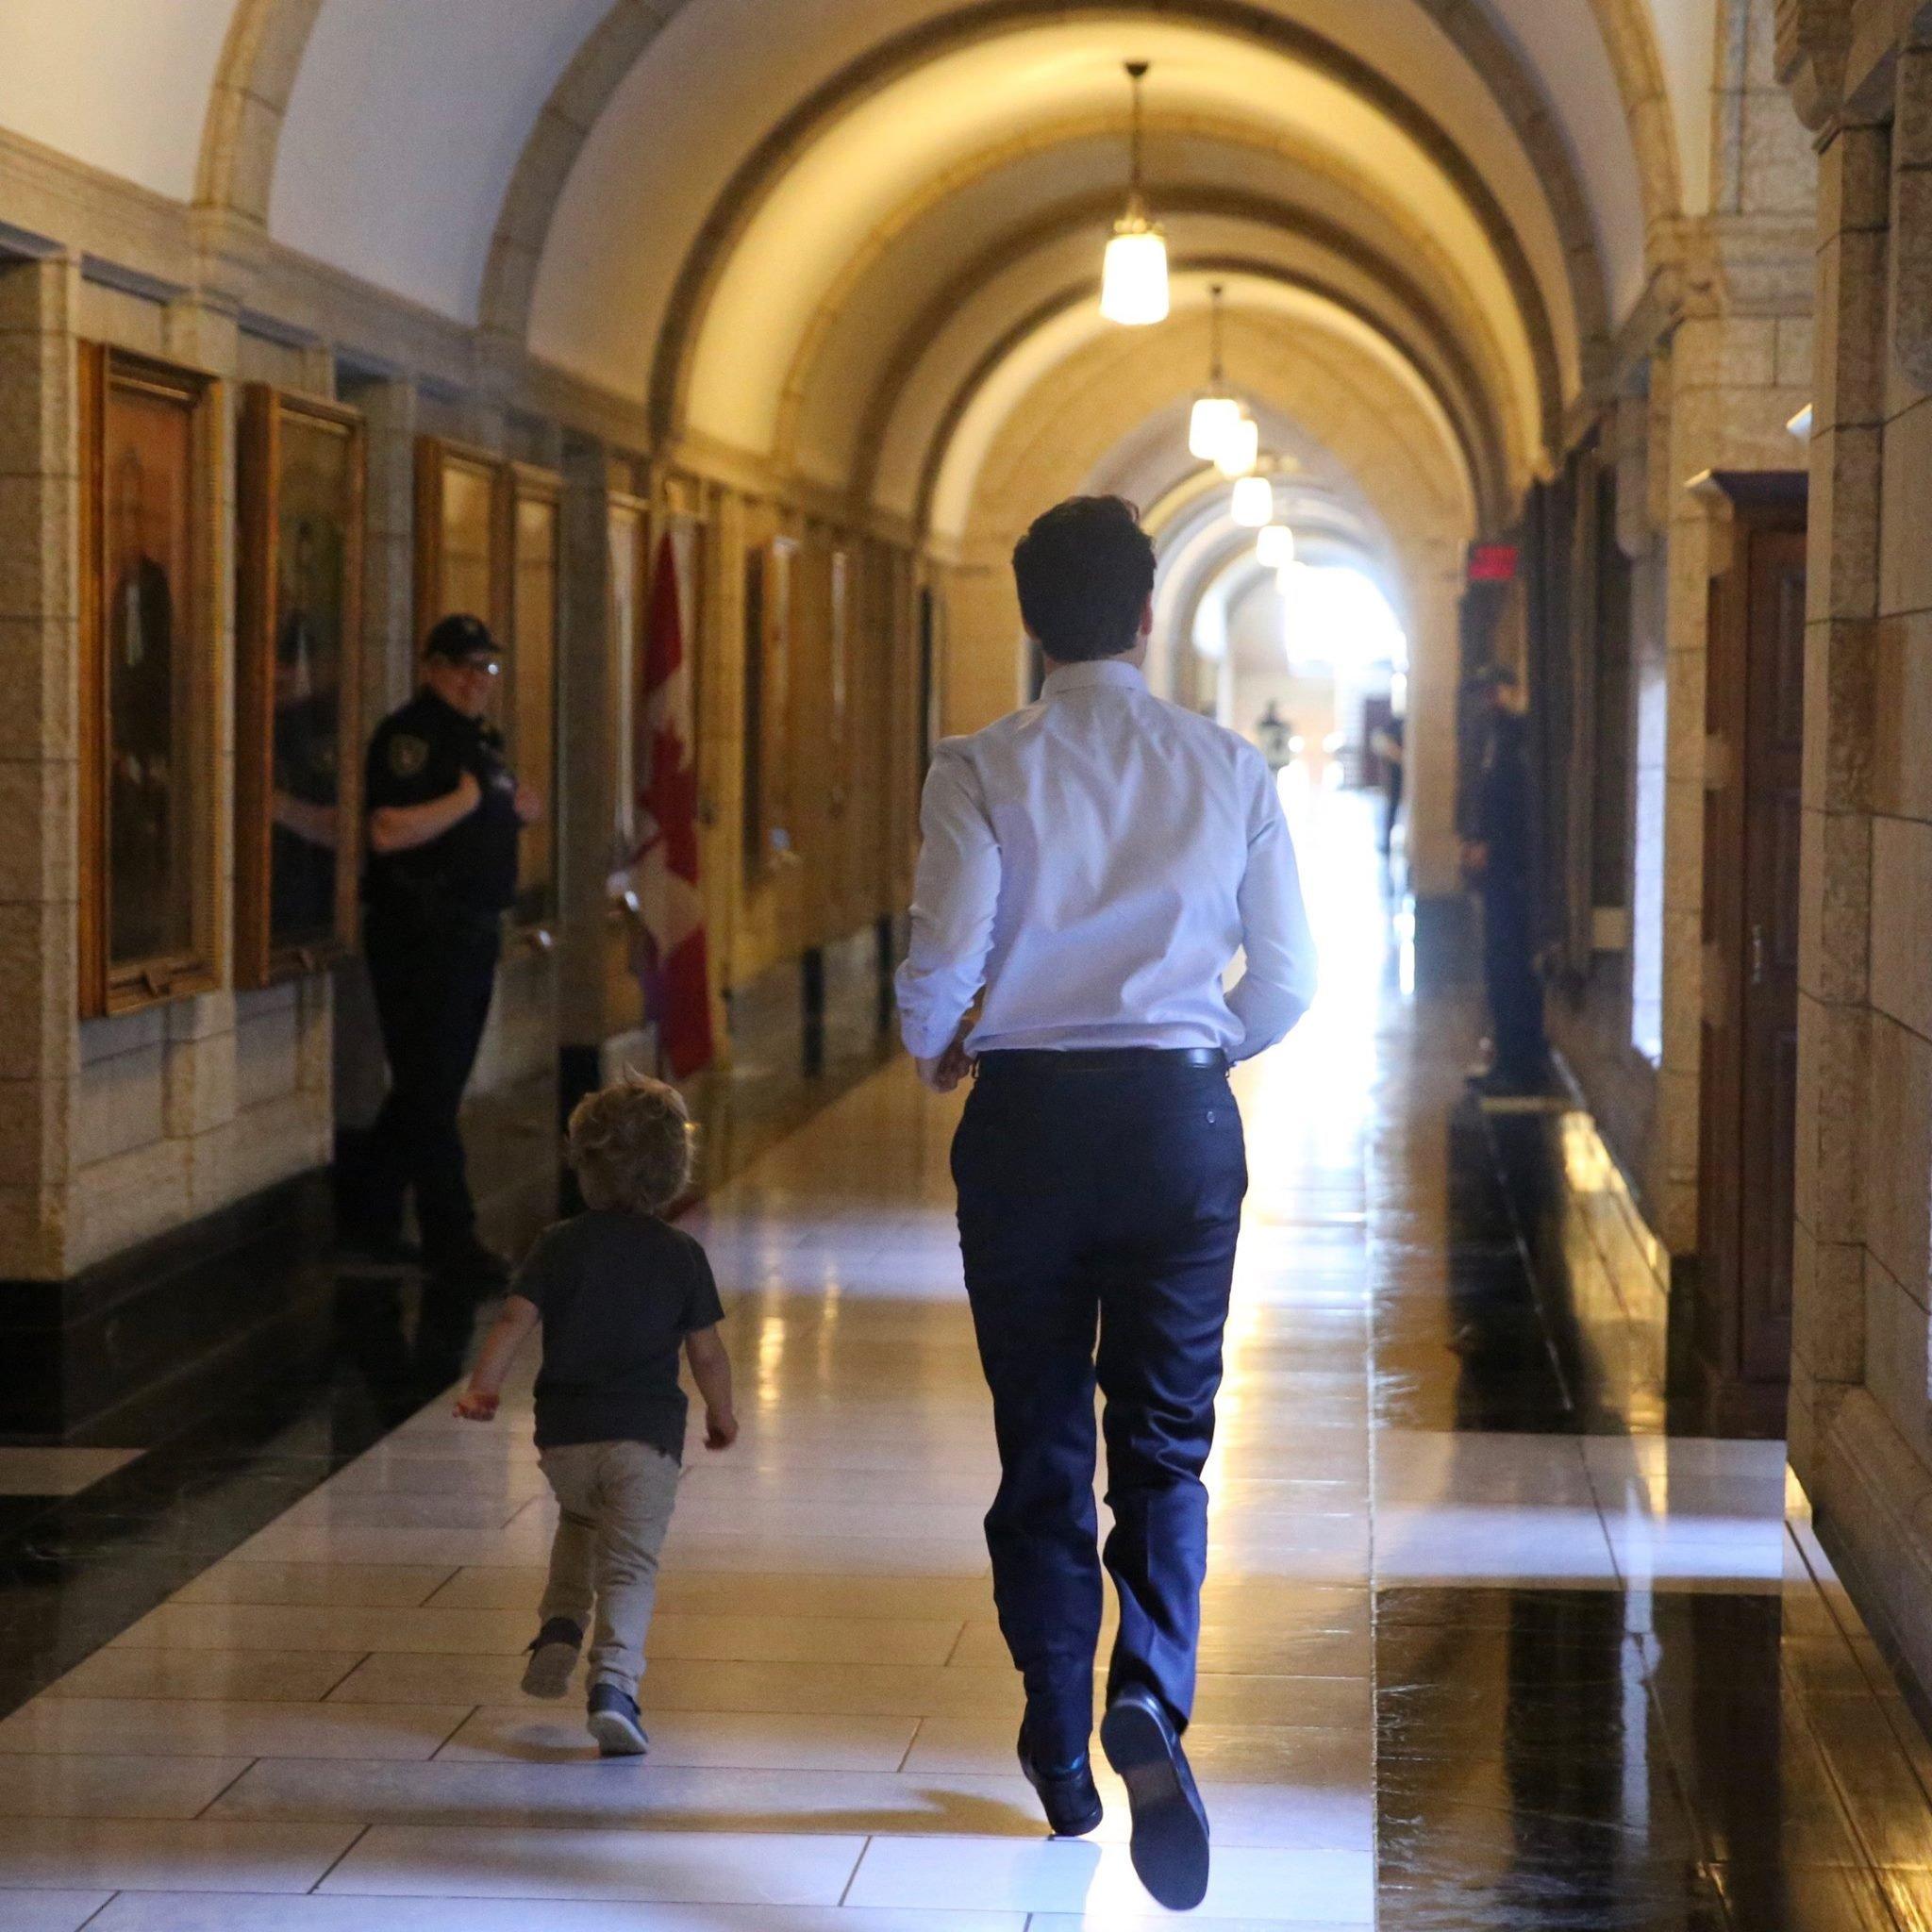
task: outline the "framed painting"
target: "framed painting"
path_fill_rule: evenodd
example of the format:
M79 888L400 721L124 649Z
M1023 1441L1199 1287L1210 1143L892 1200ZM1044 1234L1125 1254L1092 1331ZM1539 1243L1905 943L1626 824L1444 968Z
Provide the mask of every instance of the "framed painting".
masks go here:
M483 620L499 638L507 635L509 597L509 547L507 539L506 464L491 453L427 436L416 444L415 643L444 615L468 612Z
M78 1003L82 1016L98 1016L211 989L218 983L215 758L218 468L223 439L219 383L204 375L96 344L83 344L80 359L82 506Z
M323 966L354 943L359 816L361 645L360 603L364 514L364 450L361 419L353 410L254 384L244 392L241 425L237 585L235 974L237 987L261 987Z

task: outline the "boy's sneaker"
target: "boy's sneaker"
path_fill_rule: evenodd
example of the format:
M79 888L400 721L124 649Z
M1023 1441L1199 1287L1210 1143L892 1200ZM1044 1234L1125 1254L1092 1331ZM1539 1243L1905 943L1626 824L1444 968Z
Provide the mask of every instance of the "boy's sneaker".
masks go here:
M597 1683L590 1690L587 1724L604 1757L643 1756L648 1748L648 1739L640 1720L640 1709L636 1701L612 1683Z
M560 1616L548 1619L527 1649L528 1661L521 1683L525 1695L555 1700L564 1695L576 1662L584 1633L578 1624Z

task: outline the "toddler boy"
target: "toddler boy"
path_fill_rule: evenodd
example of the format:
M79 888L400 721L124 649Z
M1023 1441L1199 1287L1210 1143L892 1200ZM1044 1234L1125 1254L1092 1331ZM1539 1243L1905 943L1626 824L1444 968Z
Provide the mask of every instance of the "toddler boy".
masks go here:
M588 1210L547 1230L527 1257L481 1350L457 1414L482 1423L495 1416L506 1372L521 1342L541 1324L544 1359L534 1391L539 1461L561 1509L523 1690L547 1699L564 1695L594 1606L595 1624L589 1663L588 1726L604 1756L635 1756L648 1748L636 1700L661 1548L675 1502L688 1408L677 1376L680 1346L707 1407L707 1447L722 1451L736 1439L730 1367L716 1327L724 1313L702 1245L660 1217L689 1183L692 1132L682 1097L664 1083L630 1074L578 1103L568 1126L568 1154Z

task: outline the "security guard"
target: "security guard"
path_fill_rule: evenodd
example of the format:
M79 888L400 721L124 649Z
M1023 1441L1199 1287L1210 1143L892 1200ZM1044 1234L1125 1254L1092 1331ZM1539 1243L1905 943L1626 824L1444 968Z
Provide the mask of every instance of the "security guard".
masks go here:
M1485 974L1494 1050L1492 1065L1470 1077L1478 1091L1497 1097L1542 1092L1549 1077L1543 987L1535 965L1534 839L1536 804L1527 751L1527 723L1517 675L1507 666L1491 665L1472 679L1489 706L1488 735L1474 794L1474 837L1463 845L1464 873L1481 903Z
M350 1238L364 1248L398 1255L404 1193L413 1189L425 1263L439 1276L488 1286L504 1278L504 1262L478 1241L458 1127L458 1110L490 1009L500 946L500 918L515 898L519 830L541 816L543 800L508 769L499 732L487 721L503 658L486 625L472 615L451 615L437 624L425 641L420 692L378 726L370 746L365 794L369 858L364 878L365 949L391 1077L390 1092L363 1153L363 1170L344 1215Z

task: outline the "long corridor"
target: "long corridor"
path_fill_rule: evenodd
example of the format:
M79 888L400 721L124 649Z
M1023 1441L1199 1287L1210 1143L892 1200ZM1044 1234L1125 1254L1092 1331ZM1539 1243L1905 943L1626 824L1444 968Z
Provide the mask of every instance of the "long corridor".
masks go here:
M992 1617L979 1523L995 1472L951 1223L947 1150L956 1107L924 1095L902 1062L874 1076L754 1165L694 1217L724 1288L745 1433L728 1455L691 1450L649 1651L647 1760L598 1762L576 1709L517 1694L553 1515L529 1441L529 1369L493 1427L459 1424L441 1398L0 1724L0 1928L40 1932L1058 1932L1158 1917L1131 1874L1119 1785L1094 1842L1048 1842L1011 1753L1020 1703ZM1327 968L1324 1002L1291 1044L1239 1078L1253 1174L1222 1408L1201 1697L1190 1745L1214 1821L1214 1873L1202 1924L1341 1928L1902 1928L1932 1923L1932 1756L1789 1496L1780 1447L1664 1437L1658 1295L1632 1221L1582 1117L1482 1116L1460 1091L1472 1030L1462 994L1424 984L1346 799L1315 805L1302 840Z

